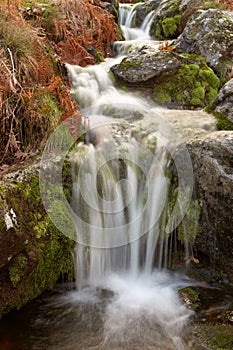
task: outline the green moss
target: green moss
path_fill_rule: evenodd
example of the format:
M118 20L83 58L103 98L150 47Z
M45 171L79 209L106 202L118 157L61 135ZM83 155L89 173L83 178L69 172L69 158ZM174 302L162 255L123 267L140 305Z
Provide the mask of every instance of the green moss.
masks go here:
M125 39L122 31L120 25L117 25L116 23L116 28L118 36L117 34L117 36L119 41L124 41Z
M104 56L102 52L100 51L95 50L97 51L95 51L96 55L96 62L99 63L104 62Z
M130 68L131 67L141 67L142 63L139 61L128 61L127 59L123 59L123 60L120 64L121 68L126 69Z
M176 37L178 25L180 24L181 20L181 15L176 15L173 17L168 17L162 20L162 24L161 22L163 32L165 37L168 38L174 38L175 35Z
M46 235L47 232L48 234L49 221L47 216L46 216L42 219L40 214L38 214L34 216L34 218L33 222L35 222L35 226L34 224L33 229L36 234L36 238L40 238Z
M36 246L38 263L34 271L30 274L29 279L31 282L31 287L34 294L40 294L43 290L48 288L52 288L58 279L61 274L66 273L73 270L73 263L71 253L75 246L75 242L70 240L62 234L50 223L49 229L51 234L51 238L46 240L38 241Z
M51 93L45 93L45 94L38 96L40 108L40 114L42 115L46 115L52 122L53 120L53 126L55 127L61 116L62 112L62 110L61 110L57 100L55 98Z
M200 300L198 291L191 287L186 287L179 290L179 294L182 300L183 299L186 303L190 304L193 310L197 310L197 309L200 305Z
M64 202L60 200L54 200L52 204L48 209L49 214L52 215L53 221L55 220L56 223L59 223L59 230L64 233L71 239L75 240L76 236L76 233L73 221L66 206Z
M7 269L9 278L8 282L11 286L7 300L3 298L0 302L0 315L14 308L19 308L23 305L37 296L46 289L53 287L62 273L74 278L73 260L72 253L75 246L75 241L67 237L56 228L45 211L41 200L38 176L36 172L35 175L24 175L24 181L18 183L16 180L8 181L7 186L2 186L3 190L0 197L0 203L6 201L6 205L15 211L17 219L17 227L15 227L15 236L21 239L16 241L16 250L18 255L13 254L5 268ZM71 224L66 208L56 199L56 195L59 197L60 190L55 183L55 199L52 210L56 210L59 219L68 231L75 228ZM14 234L8 231L4 234ZM74 238L75 233L73 229L72 233ZM5 232L4 226L2 231Z
M217 94L220 83L218 78L201 57L190 55L190 59L187 54L182 56L191 61L188 63L184 63L176 74L165 78L161 83L154 86L154 95L156 103L164 104L172 102L186 108L201 107L211 103Z
M46 32L49 37L50 37L57 43L63 39L64 39L64 33L61 31L57 31L57 23L58 23L63 19L63 15L61 10L58 6L53 4L54 5L45 8L45 11L43 11L42 18L42 25Z
M170 3L170 7L168 8L173 9L174 9L178 10L182 0L177 0L175 1L171 1Z
M171 39L177 37L178 33L178 28L181 22L181 15L179 14L177 14L172 17L166 17L158 21L155 27L155 37L159 39Z
M160 104L163 104L168 103L172 101L172 98L170 94L168 94L170 93L163 90L161 92L158 88L157 92L156 89L154 90L156 94L156 100L159 101Z
M199 327L197 333L200 340L209 348L213 350L229 350L233 349L233 329L231 325L223 324L215 324L210 325L203 325Z
M224 113L221 113L213 111L211 107L207 106L205 109L206 112L210 113L215 117L217 121L216 125L218 130L233 130L233 124L227 117Z
M153 7L148 1L146 4L146 12L145 10L146 14L146 15L150 13L153 9Z
M155 27L155 37L159 39L163 39L162 31L162 27L160 22L158 22Z
M28 260L24 254L20 254L16 259L14 259L8 268L9 273L9 277L13 287L16 287L19 282L24 274L25 274L25 269L27 268L28 264Z
M198 235L200 231L200 226L199 221L202 205L198 200L192 200L186 210L185 215L182 222L178 227L178 240L179 240L183 243L188 242L196 240L195 239Z
M191 104L195 106L196 104L197 106L201 104L205 97L205 90L202 86L198 86L194 89L193 89L192 93Z

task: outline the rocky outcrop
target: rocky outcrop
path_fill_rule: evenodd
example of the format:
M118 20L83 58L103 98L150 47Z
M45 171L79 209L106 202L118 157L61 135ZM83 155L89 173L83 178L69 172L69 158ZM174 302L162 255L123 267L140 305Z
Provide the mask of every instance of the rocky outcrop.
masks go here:
M61 274L68 274L72 279L73 269L73 265L72 252L75 246L75 242L61 234L51 221L45 210L41 199L38 174L40 165L39 161L31 164L26 162L24 166L6 174L1 176L0 185L0 316L15 308L19 308L36 297L48 288L52 288L59 278ZM57 207L58 215L63 215L61 210Z
M211 102L217 95L219 84L219 80L212 70L207 65L202 57L194 55L181 55L165 50L159 50L150 46L144 46L136 53L131 53L119 64L112 67L111 69L115 77L120 83L130 87L140 89L144 92L147 90L158 104L166 105L169 108L191 108L202 107Z
M204 136L191 140L187 144L192 160L195 179L195 186L196 194L201 206L200 227L200 231L196 238L195 246L199 254L203 253L208 257L210 262L227 274L231 281L233 280L233 229L232 225L233 209L233 131L217 131Z
M217 97L213 102L211 107L215 112L223 114L233 123L233 79L231 79L225 84L219 92L218 96Z
M222 11L215 9L209 9L207 10L200 10L196 12L188 22L182 33L175 42L175 46L176 52L183 53L194 53L203 56L206 60L209 66L223 79L227 79L232 73L233 43L233 12Z

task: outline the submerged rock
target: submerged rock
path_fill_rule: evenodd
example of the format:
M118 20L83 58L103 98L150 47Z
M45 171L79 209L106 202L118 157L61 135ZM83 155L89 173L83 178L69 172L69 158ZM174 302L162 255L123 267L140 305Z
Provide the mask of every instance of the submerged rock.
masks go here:
M197 237L195 245L198 251L205 254L211 263L217 267L221 267L223 272L226 273L231 281L233 280L233 229L232 225L233 207L233 131L217 131L192 140L187 143L193 163L194 172L196 187L196 194L201 204L200 228L200 232Z
M227 79L232 73L233 43L233 12L223 11L215 9L209 9L207 10L200 10L196 12L188 22L182 33L175 42L175 48L177 52L182 53L184 52L189 53L194 53L203 56L206 60L209 66L223 79Z
M223 113L233 124L233 79L231 79L223 86L215 100L213 102L211 107L214 111L218 113Z

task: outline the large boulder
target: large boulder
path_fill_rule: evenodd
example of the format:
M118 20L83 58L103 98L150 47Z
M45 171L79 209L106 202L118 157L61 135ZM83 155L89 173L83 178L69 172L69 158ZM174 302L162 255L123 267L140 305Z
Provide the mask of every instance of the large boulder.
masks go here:
M170 108L198 108L203 107L211 102L217 95L219 84L219 80L212 70L207 65L205 61L202 57L194 55L181 55L165 50L159 50L148 45L143 47L137 52L132 53L122 60L120 64L114 65L111 69L118 82L131 88L150 93L156 103L164 105Z
M196 195L199 201L201 207L200 226L200 231L196 238L195 245L199 253L203 253L208 257L209 261L217 267L221 267L223 271L227 274L231 281L233 281L233 228L232 224L233 210L233 131L216 131L202 137L198 136L196 139L190 140L187 144L192 159L195 179L195 185Z
M223 11L215 9L209 9L207 10L198 10L191 18L188 22L182 33L175 42L175 46L176 52L183 53L194 53L203 56L206 60L209 66L223 79L228 79L232 72L233 44L233 12Z
M213 102L211 108L216 112L224 115L225 116L233 123L233 79L231 79L225 84L219 92L218 96L217 97Z
M41 199L39 183L39 175L40 161L30 164L26 163L24 166L16 167L7 173L1 176L0 181L0 317L15 308L19 308L36 297L48 288L52 288L61 275L59 274L72 274L73 266L73 262L72 253L75 246L75 241L61 234L51 221L45 210ZM65 212L57 200L57 205L56 209L62 220L65 219Z

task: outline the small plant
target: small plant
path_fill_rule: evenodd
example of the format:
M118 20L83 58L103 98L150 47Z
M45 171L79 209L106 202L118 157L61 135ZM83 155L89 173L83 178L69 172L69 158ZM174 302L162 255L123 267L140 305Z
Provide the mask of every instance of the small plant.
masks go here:
M164 43L160 45L159 44L158 50L163 50L172 51L175 49L171 46L169 46L168 41L164 41L166 42Z

